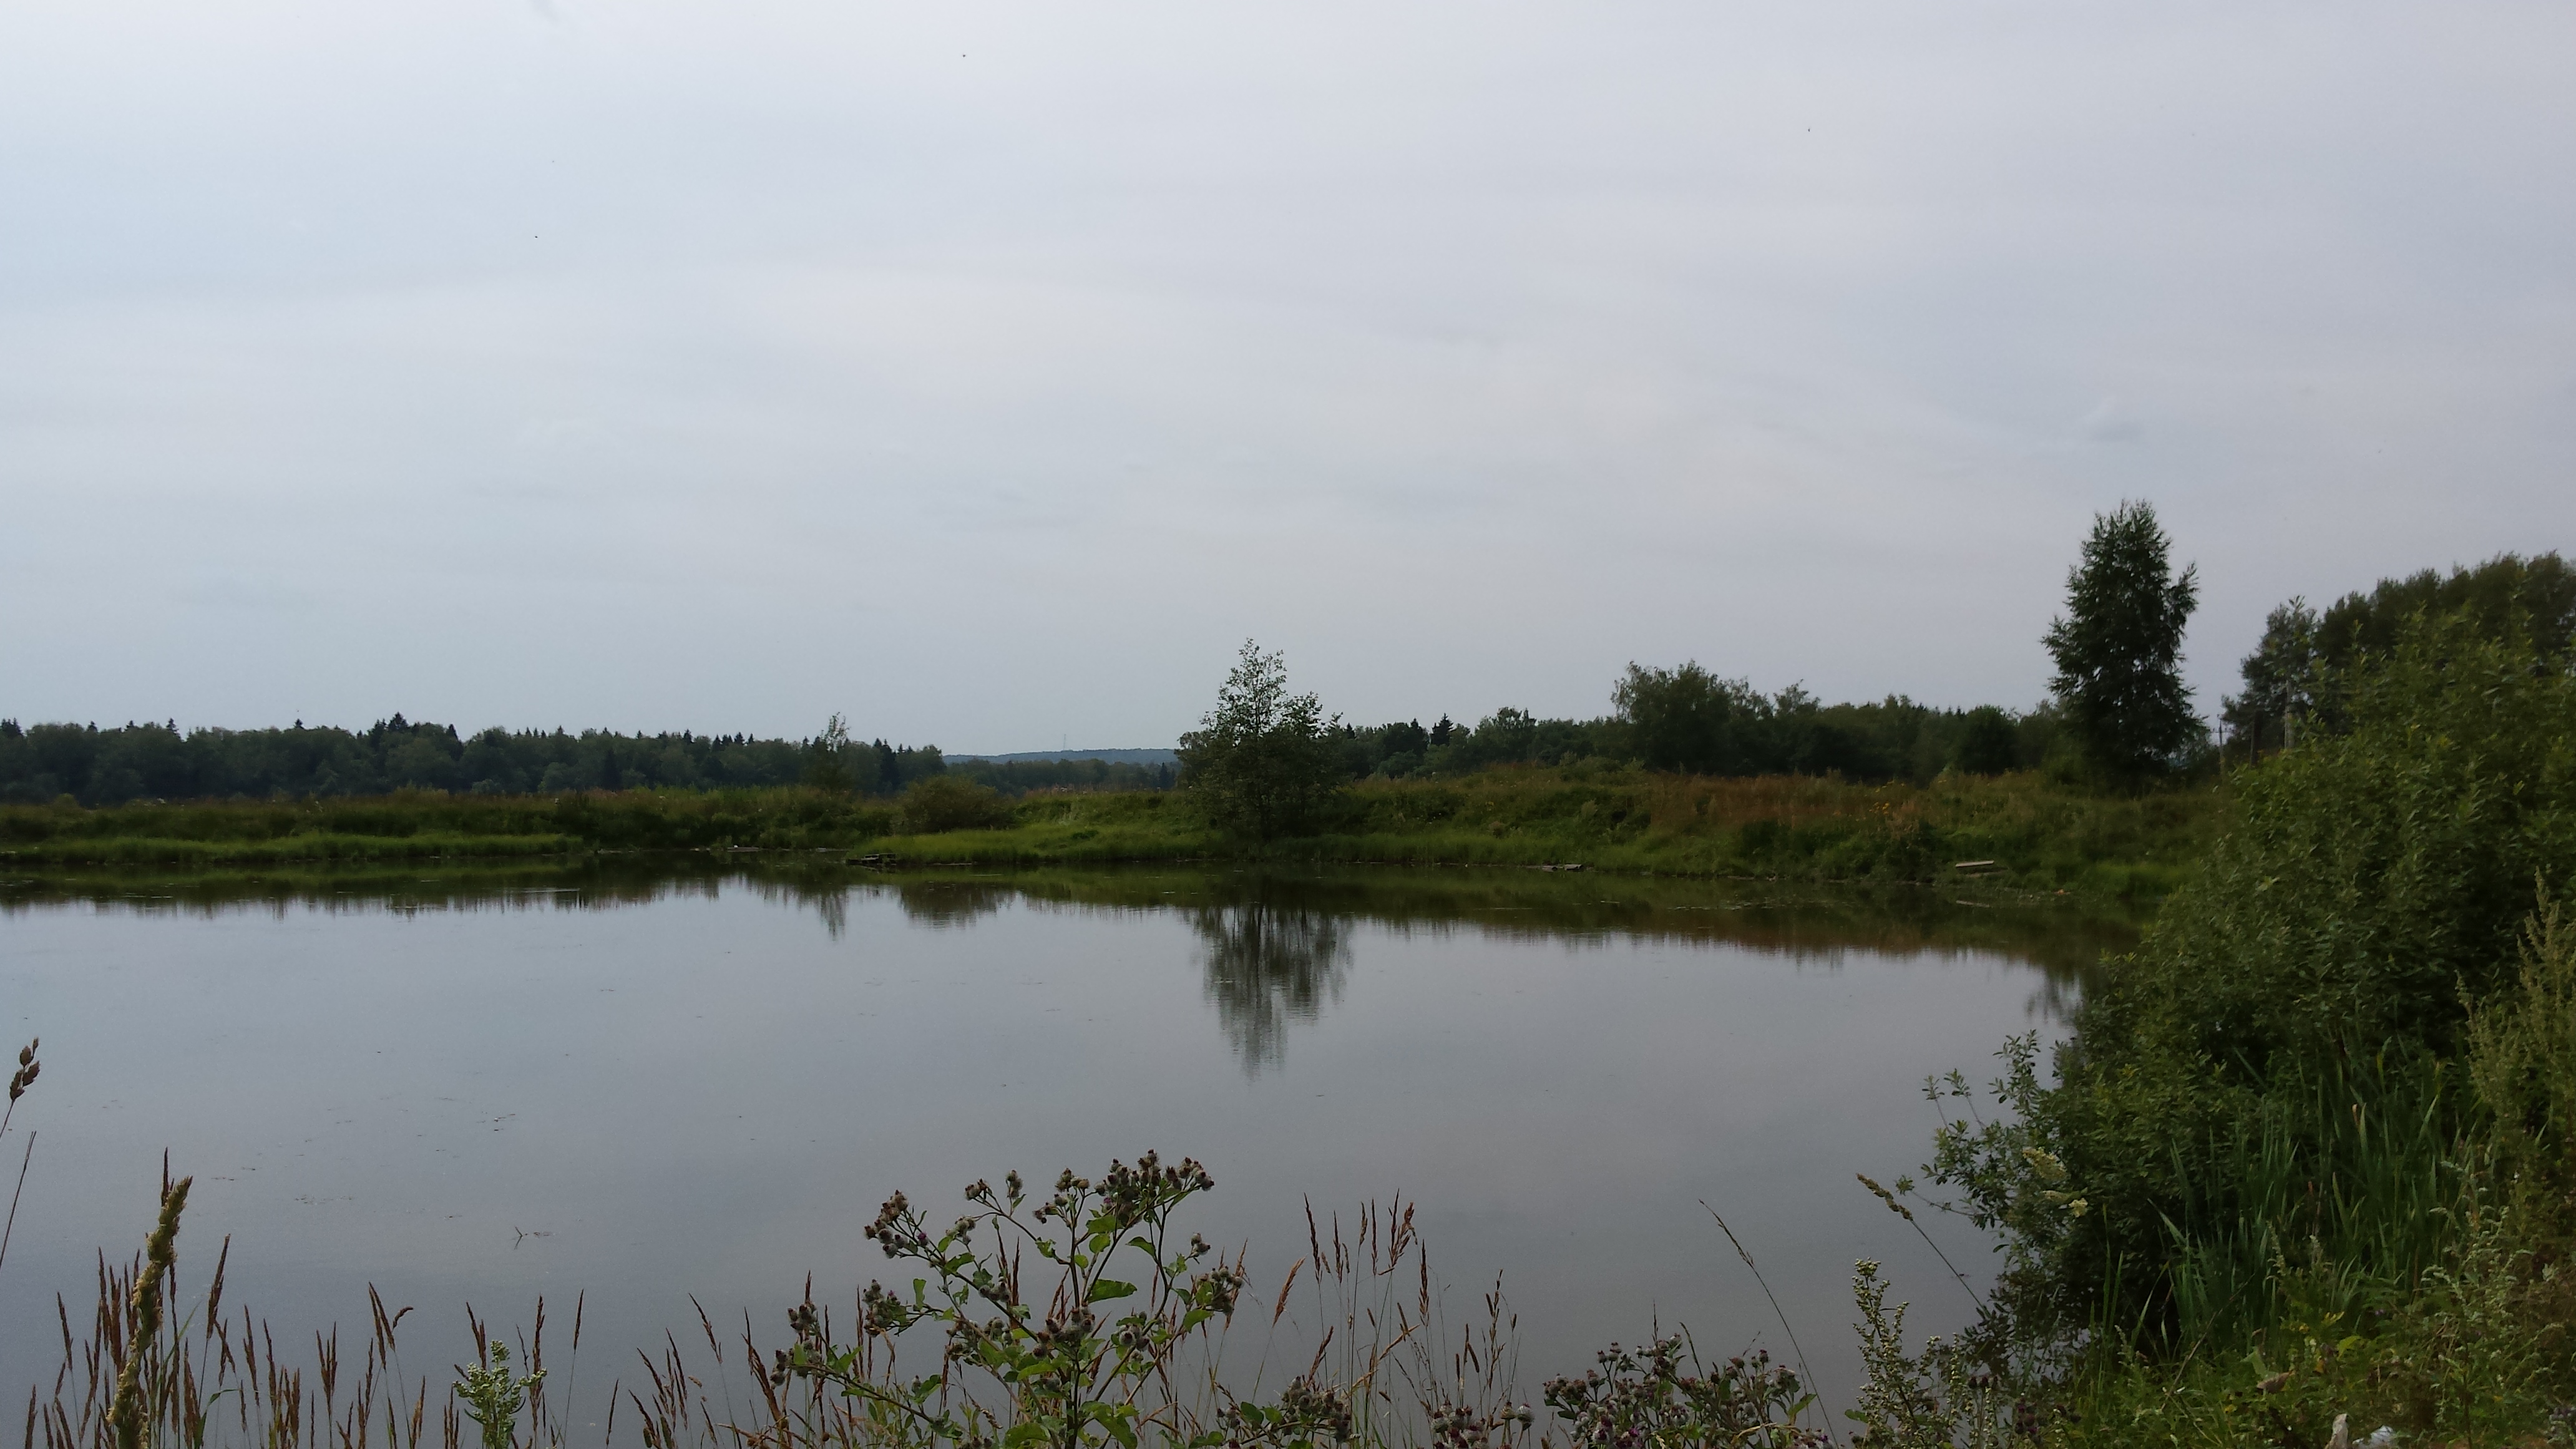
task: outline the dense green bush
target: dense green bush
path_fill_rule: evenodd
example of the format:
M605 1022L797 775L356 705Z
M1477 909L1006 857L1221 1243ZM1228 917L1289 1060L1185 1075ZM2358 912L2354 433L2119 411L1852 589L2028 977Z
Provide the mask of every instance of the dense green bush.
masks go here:
M2237 822L2211 853L2202 883L2176 898L2140 960L2144 969L2105 1005L2127 1014L2134 1049L2204 1059L2232 1079L2258 1082L2276 1060L2316 1061L2349 1043L2422 1045L2449 1054L2463 1013L2462 992L2480 996L2508 978L2537 877L2553 897L2576 871L2576 677L2539 659L2526 641L2486 639L2452 617L2427 623L2352 690L2353 730L2283 754L2242 781Z
M1012 823L1012 808L995 790L965 779L942 775L915 782L900 798L896 812L896 827L908 834L938 833L957 830L999 828Z
M2230 1322L2257 1322L2284 1302L2285 1263L2303 1253L2336 1266L2345 1295L2420 1281L2457 1179L2445 1175L2478 1111L2457 1067L2473 1005L2520 990L2517 941L2536 903L2563 900L2576 876L2576 679L2522 637L2492 638L2457 616L2420 622L2388 658L2371 660L2353 681L2349 732L2314 738L2239 776L2234 822L2133 955L2113 962L2057 1056L2058 1084L2042 1085L2031 1045L2023 1044L2000 1086L2017 1113L2003 1121L1952 1128L1936 1165L1984 1223L2006 1229L2017 1264L2008 1284L2026 1331L2066 1333L2116 1323L2178 1348Z

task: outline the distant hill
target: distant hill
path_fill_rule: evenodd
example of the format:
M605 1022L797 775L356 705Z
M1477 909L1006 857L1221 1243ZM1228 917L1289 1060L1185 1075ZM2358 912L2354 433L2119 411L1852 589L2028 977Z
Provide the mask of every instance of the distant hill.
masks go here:
M950 754L945 757L953 761L983 760L995 763L1054 762L1097 760L1107 763L1152 766L1177 763L1177 752L1171 749L1067 749L1062 750L983 755Z

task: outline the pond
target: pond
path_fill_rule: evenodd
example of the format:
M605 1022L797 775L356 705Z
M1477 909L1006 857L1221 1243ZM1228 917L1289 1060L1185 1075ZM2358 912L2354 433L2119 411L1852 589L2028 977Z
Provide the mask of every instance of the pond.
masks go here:
M403 1331L428 1362L465 1356L465 1305L505 1326L583 1301L582 1382L635 1376L635 1350L711 1315L774 1340L810 1274L825 1302L890 1269L859 1231L897 1188L942 1220L966 1182L1097 1169L1150 1148L1203 1160L1218 1185L1185 1221L1228 1249L1247 1244L1257 1298L1307 1249L1307 1217L1407 1199L1455 1303L1501 1284L1519 1318L1523 1384L1589 1366L1592 1349L1686 1322L1705 1349L1785 1348L1784 1313L1832 1399L1850 1389L1850 1265L1881 1258L1925 1330L1964 1322L1970 1299L1919 1239L1854 1181L1914 1170L1937 1120L1923 1078L1956 1067L1982 1081L2007 1033L2052 1032L2089 966L2131 929L2066 901L1961 903L1948 892L1869 893L1510 870L1319 872L1176 870L888 875L830 866L610 860L580 869L166 884L120 880L0 884L0 1029L43 1038L43 1074L17 1115L38 1136L0 1282L0 1395L53 1375L58 1292L81 1321L100 1253L130 1256L148 1228L163 1160L197 1180L181 1241L183 1277L199 1286L229 1234L228 1303L250 1305L285 1338L367 1319L367 1285L419 1313ZM1991 1265L1957 1222L1931 1226L1972 1275ZM1755 1255L1780 1314L1718 1231L1713 1209Z

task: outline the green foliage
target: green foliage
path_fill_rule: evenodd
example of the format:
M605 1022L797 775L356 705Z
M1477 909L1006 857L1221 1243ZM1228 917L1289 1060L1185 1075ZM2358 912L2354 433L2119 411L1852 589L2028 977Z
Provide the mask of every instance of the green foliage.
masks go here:
M2423 622L2387 661L2352 686L2350 732L2284 753L2239 781L2237 820L2211 853L2202 882L2177 898L2104 1010L2142 1050L2204 1060L2232 1080L2258 1082L2275 1056L2318 1062L2348 1042L2456 1049L2462 990L2480 997L2508 979L2536 875L2554 897L2576 869L2576 678L2519 642L2484 639L2457 617Z
M1012 808L998 793L988 787L954 776L935 776L911 784L900 799L896 812L896 827L907 834L926 834L961 830L998 828L1012 823Z
M1746 716L1753 714L1759 699L1742 680L1721 680L1693 661L1674 669L1647 669L1632 662L1614 690L1613 700L1629 730L1634 753L1648 768L1703 774L1739 774L1747 752L1739 738Z
M2014 721L2004 710L1991 706L1982 706L1968 713L1950 755L1950 766L1964 773L1989 776L2009 773L2018 764L2019 740Z
M1216 708L1203 718L1200 729L1182 737L1180 783L1212 825L1226 832L1262 841L1301 829L1344 779L1333 734L1340 726L1338 715L1327 721L1314 694L1289 695L1282 654L1264 653L1249 639L1219 692Z
M2166 772L2198 737L2200 727L2179 670L2184 627L2197 602L2196 568L2171 575L2168 542L2149 504L2133 500L2098 518L2069 577L2067 611L2043 636L2056 668L2051 686L2076 739L2093 762L2117 777L2134 779Z
M2396 649L2406 632L2419 617L2446 617L2475 637L2496 643L2527 642L2542 658L2563 659L2576 639L2576 571L2550 552L2528 560L2507 553L2469 570L2455 567L2447 577L2429 569L2403 579L2383 579L2369 593L2350 593L2320 614L2296 596L2271 612L2261 642L2241 663L2244 693L2226 699L2223 711L2233 750L2248 757L2288 746L2300 731L2337 731L2347 726L2349 685Z
M2553 551L2527 559L2507 552L2474 568L2454 567L2447 576L2428 569L2402 579L2383 579L2368 593L2353 592L2329 607L2317 621L2316 642L2319 661L2331 670L2347 670L2367 656L2391 654L2418 615L2457 616L2474 635L2493 641L2522 635L2545 657L2563 657L2576 639L2576 573Z
M2070 1442L2317 1443L2338 1413L2444 1435L2528 1434L2570 1386L2570 1295L2554 1267L2569 1247L2567 1136L2576 1111L2576 954L2558 914L2576 872L2576 682L2563 658L2459 614L2418 619L2341 681L2345 720L2236 775L2229 828L2139 945L2090 990L2044 1084L2034 1037L2009 1044L1991 1108L1957 1115L1938 1137L1932 1171L1975 1225L2003 1234L2007 1257L1990 1334L2016 1364L2051 1366L2095 1429L2065 1430ZM1955 1075L1934 1094L1954 1104L1968 1093Z
M1724 1445L1756 1449L1819 1449L1831 1443L1830 1436L1798 1425L1815 1398L1788 1369L1772 1365L1766 1352L1737 1356L1710 1370L1685 1335L1661 1336L1637 1350L1612 1346L1596 1355L1597 1367L1581 1376L1551 1379L1543 1386L1543 1401L1565 1425L1569 1449L1683 1449L1687 1446Z
M1879 1264L1865 1259L1856 1265L1853 1283L1864 1377L1857 1405L1846 1414L1861 1425L1869 1449L2001 1449L2017 1437L2008 1407L2013 1400L1998 1389L1995 1370L1959 1339L1929 1338L1918 1355L1905 1349L1903 1303L1891 1310L1884 1304L1887 1285L1879 1276Z
M478 1426L484 1449L513 1449L516 1418L525 1405L528 1392L543 1381L546 1371L540 1368L525 1376L513 1376L508 1345L504 1342L488 1341L476 1366L460 1368L457 1391L465 1412Z
M2288 1244L2316 1236L2339 1263L2383 1281L2405 1281L2430 1253L2421 1214L2453 1191L2439 1177L2464 1119L2437 1061L2460 1047L2464 1002L2506 985L2536 873L2554 895L2576 860L2576 681L2517 649L2429 623L2354 692L2354 729L2282 754L2238 780L2236 816L2195 878L2171 899L2145 941L2087 999L2057 1063L2061 1085L2043 1093L2026 1071L2009 1074L2003 1092L2029 1142L1995 1139L1973 1155L1944 1148L1939 1174L1981 1200L1987 1220L2010 1231L2030 1286L2071 1327L2101 1313L2186 1340L2223 1318L2269 1312L2268 1263ZM2032 1186L2017 1152L2028 1144L2060 1158L2098 1210L2080 1223L2017 1220L2003 1204Z
M1954 775L1926 788L1862 785L1813 776L1730 779L1662 777L1592 759L1554 769L1502 768L1464 777L1358 781L1314 811L1305 834L1267 842L1216 835L1181 795L1164 792L1031 795L1014 802L983 797L934 836L905 835L898 804L804 789L577 794L546 798L425 794L302 802L135 804L109 809L0 806L0 863L18 873L104 868L199 871L422 860L560 860L599 851L734 850L869 852L890 863L974 861L994 865L1272 857L1394 863L1571 864L1682 875L1750 875L1816 881L1976 880L1985 888L2072 890L2099 897L2150 898L2169 890L2212 833L2226 795L2208 786L2105 796L2026 772L1991 779Z
M2539 1231L2562 1236L2576 1229L2570 1213L2576 1213L2576 932L2557 901L2546 899L2525 930L2515 988L2470 1004L2466 1025L2468 1071L2479 1098L2489 1112L2498 1177L2510 1187L2512 1205Z
M719 848L806 849L847 846L893 831L895 810L885 803L796 788L750 791L628 792L531 798L410 792L388 797L288 802L139 803L105 809L0 806L0 858L18 867L88 865L252 865L302 861L344 861L558 855L574 851Z
M1518 708L1500 708L1473 727L1422 728L1416 721L1339 729L1336 740L1345 773L1354 778L1455 778L1506 765L1615 767L1626 764L1738 777L1773 774L1835 775L1872 782L1928 783L1958 762L1962 738L1973 729L1985 732L1976 758L1983 774L2035 768L2048 760L2059 722L2049 706L2019 715L1990 706L1977 710L1937 709L1898 695L1869 703L1822 704L1798 688L1762 695L1743 680L1718 679L1696 663L1669 670L1633 666L1616 690L1622 713L1592 720L1538 718Z
M857 758L864 749L851 739L844 716L836 712L829 716L825 729L809 744L802 783L828 794L848 796L859 789L862 777ZM871 758L865 761L872 775L875 761Z
M2269 613L2260 643L2241 663L2244 693L2222 699L2222 718L2228 728L2231 746L2248 757L2286 746L2296 729L2317 714L2318 616L2302 597L2295 596Z
M1170 1221L1178 1207L1214 1184L1195 1160L1168 1167L1150 1152L1132 1168L1118 1162L1096 1183L1066 1171L1033 1210L1016 1171L998 1192L986 1181L965 1190L972 1211L935 1230L900 1192L889 1199L865 1233L892 1259L919 1265L908 1292L872 1282L863 1295L857 1340L839 1343L810 1302L790 1314L794 1345L776 1352L770 1378L779 1387L800 1379L848 1400L869 1444L1076 1448L1088 1446L1264 1444L1299 1449L1330 1443L1350 1425L1348 1396L1301 1377L1274 1405L1195 1398L1175 1391L1182 1357L1230 1319L1245 1285L1241 1265L1223 1260L1197 1235L1179 1243ZM943 1342L933 1370L907 1374L897 1363L901 1335L917 1326L937 1331Z
M2434 1210L2447 1229L2444 1255L2404 1289L2356 1312L2334 1284L2341 1267L2311 1245L2274 1263L2283 1302L2265 1325L2177 1358L2147 1356L2107 1338L2059 1385L2050 1439L2073 1449L2151 1444L2209 1446L2326 1444L2340 1428L2354 1445L2379 1437L2370 1426L2386 1426L2397 1443L2533 1445L2566 1442L2568 1297L2562 1274L2533 1250L2518 1215L2489 1201L2472 1180L2454 1201Z
M490 796L684 790L722 792L800 785L824 794L893 798L918 779L954 772L1014 798L1037 792L1159 791L1175 785L1175 766L1100 760L950 760L936 749L858 740L838 714L809 742L679 734L486 730L468 737L450 726L410 722L397 715L360 733L328 728L233 731L147 723L116 728L0 721L0 807L68 799L91 807L182 800L330 800L414 791ZM1771 696L1687 664L1677 671L1636 670L1651 680L1679 678L1712 691L1732 712L1703 764L1723 774L1807 773L1925 784L1959 761L1965 731L1984 731L1975 762L1981 771L2035 768L2047 761L2057 722L2047 706L2025 714L1933 708L1904 697L1825 706L1795 687ZM1586 720L1540 718L1506 706L1472 727L1407 721L1371 727L1324 725L1335 774L1342 778L1458 777L1502 765L1623 764L1640 757L1637 730L1625 715ZM2011 749L2002 750L1996 719L2011 723Z

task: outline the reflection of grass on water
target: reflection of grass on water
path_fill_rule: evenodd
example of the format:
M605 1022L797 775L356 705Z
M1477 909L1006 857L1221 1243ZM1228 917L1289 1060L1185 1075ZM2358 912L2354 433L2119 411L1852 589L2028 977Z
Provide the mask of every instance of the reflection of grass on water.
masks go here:
M71 901L126 910L213 914L246 909L381 910L594 909L742 890L817 912L835 933L852 898L892 896L909 918L931 926L964 926L1018 901L1042 909L1197 912L1260 902L1398 930L1460 929L1533 940L1616 938L1718 943L1803 956L1862 949L1890 954L1985 952L2033 962L2070 985L2106 952L2127 949L2152 908L2103 897L2041 895L1978 881L1944 888L1730 881L1518 869L1199 865L881 872L845 868L834 856L605 856L553 862L487 861L176 872L70 871L0 881L0 913Z

